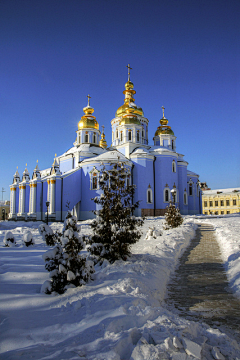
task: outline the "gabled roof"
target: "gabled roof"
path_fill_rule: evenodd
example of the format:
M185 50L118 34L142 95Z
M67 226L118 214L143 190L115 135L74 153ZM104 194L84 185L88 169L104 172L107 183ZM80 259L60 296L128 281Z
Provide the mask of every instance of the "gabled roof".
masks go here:
M93 158L91 158L83 160L81 164L94 161L99 162L107 162L111 163L112 162L114 163L120 161L120 162L124 162L129 165L132 166L132 162L128 159L121 153L117 150L110 150L112 151L107 151Z

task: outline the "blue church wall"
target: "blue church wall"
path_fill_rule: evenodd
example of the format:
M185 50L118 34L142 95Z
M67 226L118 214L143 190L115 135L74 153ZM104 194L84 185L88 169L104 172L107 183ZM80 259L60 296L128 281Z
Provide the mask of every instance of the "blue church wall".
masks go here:
M159 209L165 209L168 204L168 203L164 202L164 188L166 187L166 183L170 189L170 190L173 188L174 182L178 190L178 182L177 171L176 173L172 171L172 161L176 158L172 156L168 156L158 155L160 156L156 156L155 167L156 200L156 208Z
M81 201L81 173L82 171L80 167L79 169L72 173L63 177L62 182L63 180L62 188L62 204L63 216L62 214L63 219L61 220L64 220L66 214L68 209L67 206L67 202L69 202L69 209L72 210L75 205L80 201ZM60 192L61 190L60 185L60 181L58 181L58 192ZM58 204L58 209L61 208L61 204Z
M15 212L18 213L19 211L19 186L17 186L16 189L16 199L15 208Z
M26 184L25 197L25 207L24 211L25 213L29 212L29 202L30 188L29 184L30 183Z
M42 218L44 221L45 217L45 213L47 212L46 201L47 201L48 185L47 180L46 179L43 183L43 187L42 202L42 212L43 210Z
M87 165L82 167L82 172L81 176L82 186L81 200L80 211L80 219L83 220L94 218L95 216L92 211L96 209L96 206L93 200L90 200L93 198L100 195L100 190L91 190L90 187L90 178L89 171L93 170L94 165L98 171L99 169L97 162L96 164Z
M68 158L70 159L62 160L60 158L60 171L63 173L70 171L73 167L73 160L72 158Z
M197 178L196 178L191 175L187 177L188 185L187 191L188 195L188 213L191 214L195 214L199 212L199 198L197 195L197 186L196 181L197 183ZM189 183L190 179L192 180L193 184L193 195L189 195Z
M132 159L132 160L134 164L133 171L133 185L134 183L136 185L136 189L134 197L134 202L138 200L140 201L140 205L139 209L151 209L154 207L154 203L147 203L147 191L149 187L149 183L152 191L153 198L154 198L154 194L153 171L153 160L144 158L142 159L136 158L138 159Z
M62 189L62 183L63 179L61 178L56 178L55 189L55 207L56 217L56 221L61 221L61 213L62 193L61 195Z
M179 199L179 208L182 215L183 213L183 215L188 213L188 204L184 205L184 193L185 187L188 194L187 187L187 167L183 165L179 165L177 166L178 170L178 183L180 196Z

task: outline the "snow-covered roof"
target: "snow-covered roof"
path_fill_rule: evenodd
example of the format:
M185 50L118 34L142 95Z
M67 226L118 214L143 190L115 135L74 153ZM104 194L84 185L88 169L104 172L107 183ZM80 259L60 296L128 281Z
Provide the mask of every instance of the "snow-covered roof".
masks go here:
M205 190L203 191L203 195L214 195L218 194L223 193L223 194L236 193L240 192L240 187L236 188L232 188L220 189L209 190Z
M111 150L113 151L107 151L102 154L97 156L93 158L86 159L82 161L82 164L88 162L96 161L97 162L115 162L119 161L128 163L128 165L131 165L131 161L124 156L123 154L116 150Z
M101 154L105 152L106 152L106 150L98 146L96 146L89 144L81 144L81 145L77 147L75 146L73 147L68 150L62 155L59 157L63 157L67 155L72 154L76 152L81 152L95 154Z
M149 154L149 153L148 149L140 148L135 149L132 153L133 154L137 154L137 153L141 154L144 153Z
M196 173L192 171L188 170L187 171L187 176L194 176L198 177L200 176Z

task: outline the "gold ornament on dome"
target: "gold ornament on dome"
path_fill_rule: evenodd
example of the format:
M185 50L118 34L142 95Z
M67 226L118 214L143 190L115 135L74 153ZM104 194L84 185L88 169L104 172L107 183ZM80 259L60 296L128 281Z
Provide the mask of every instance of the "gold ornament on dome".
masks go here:
M102 125L102 130L101 139L99 143L99 146L103 148L107 148L107 143L105 139L104 129L104 125Z
M87 106L83 108L85 115L82 116L80 121L78 123L78 130L81 130L87 128L92 128L98 130L99 130L99 125L97 121L96 122L96 117L92 115L95 109L90 106L90 95L87 96L88 100L88 104Z
M129 63L126 67L128 68L128 80L126 84L125 85L125 89L123 92L124 96L125 94L124 104L118 108L115 115L116 117L120 117L126 114L129 107L130 103L134 103L135 99L133 97L136 92L134 89L134 84L131 82L130 77L130 70L133 69L129 66L131 65ZM142 108L138 107L134 104L133 104L132 108L134 109L133 113L140 116L144 116L144 114Z

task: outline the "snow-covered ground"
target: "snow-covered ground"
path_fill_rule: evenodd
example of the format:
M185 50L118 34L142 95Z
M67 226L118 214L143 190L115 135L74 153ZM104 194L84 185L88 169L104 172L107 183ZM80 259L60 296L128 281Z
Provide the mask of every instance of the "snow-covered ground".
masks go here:
M176 229L164 231L163 236L159 236L155 239L145 239L148 228L153 226L157 229L162 229L164 218L146 219L143 228L143 235L140 241L132 247L133 256L126 262L118 261L111 265L106 264L96 269L93 281L85 286L69 289L62 295L47 295L40 293L42 283L49 278L49 273L45 270L42 254L49 249L43 241L38 231L38 223L28 223L0 222L0 359L47 359L142 360L165 359L181 360L200 359L240 359L240 348L236 342L223 333L206 325L188 321L165 309L163 301L170 275L174 272L178 259L194 236L198 222L209 222L215 226L233 290L240 296L240 216L226 216L222 218L208 217L185 217L183 225ZM18 244L13 247L4 247L3 241L5 232L10 230L15 236ZM35 242L33 246L27 247L22 244L23 235L30 228ZM83 234L90 234L89 221L81 222ZM52 223L51 228L61 231L63 224Z

